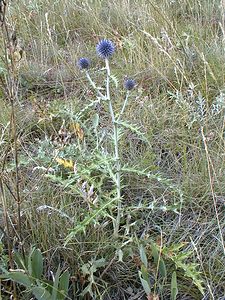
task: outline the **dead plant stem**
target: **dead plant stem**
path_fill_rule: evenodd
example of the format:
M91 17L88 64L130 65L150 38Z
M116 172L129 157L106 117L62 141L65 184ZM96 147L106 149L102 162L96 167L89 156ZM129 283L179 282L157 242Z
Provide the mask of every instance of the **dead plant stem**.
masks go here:
M206 155L208 172L210 185L211 192L213 200L213 202L216 218L219 231L222 246L224 255L225 255L225 246L222 233L219 217L217 207L217 203L214 190L214 185L213 181L212 168L214 171L214 168L211 161L210 156L208 149L208 144L207 146L206 138L204 132L204 128L205 127L201 126L201 133L204 145L204 147Z

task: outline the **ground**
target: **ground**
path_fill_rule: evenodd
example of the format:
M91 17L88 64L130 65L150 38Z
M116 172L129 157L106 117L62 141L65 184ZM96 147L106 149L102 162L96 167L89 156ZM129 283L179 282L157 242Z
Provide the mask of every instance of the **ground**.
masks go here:
M2 258L0 262L2 295L8 300L11 294L16 299L31 299L33 294L38 299L200 299L225 299L224 201L225 189L224 129L225 103L224 79L225 53L225 3L218 0L164 0L156 1L136 0L36 1L22 0L17 2L6 0L0 1L1 27L0 74L0 160L1 174L0 181L1 199L0 218ZM124 83L128 77L136 81L135 88L130 91L126 107L118 125L118 143L121 171L121 211L118 205L116 178L115 139L114 128L107 100L100 99L99 91L105 95L107 86L105 62L96 52L96 45L103 39L111 40L115 46L115 51L109 60L111 75L109 79L111 100L115 116L119 115L127 94ZM100 89L96 90L86 75L86 69L81 69L78 62L81 57L90 58L89 75ZM57 273L68 278L68 293L65 287L56 284ZM115 234L118 212L120 212L119 229ZM43 295L43 291L50 292L51 298ZM32 265L32 258L40 268ZM18 262L17 253L24 263Z

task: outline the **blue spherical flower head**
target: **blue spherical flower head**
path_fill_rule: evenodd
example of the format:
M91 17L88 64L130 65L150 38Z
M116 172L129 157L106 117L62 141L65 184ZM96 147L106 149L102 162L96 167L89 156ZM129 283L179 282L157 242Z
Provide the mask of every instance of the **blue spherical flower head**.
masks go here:
M135 80L131 79L126 79L124 83L125 90L126 88L128 91L132 90L135 86L136 83Z
M107 59L112 56L115 50L115 45L109 40L104 39L102 40L97 44L96 49L98 56L104 59Z
M78 65L80 69L88 69L90 66L90 60L87 58L80 58L78 62Z

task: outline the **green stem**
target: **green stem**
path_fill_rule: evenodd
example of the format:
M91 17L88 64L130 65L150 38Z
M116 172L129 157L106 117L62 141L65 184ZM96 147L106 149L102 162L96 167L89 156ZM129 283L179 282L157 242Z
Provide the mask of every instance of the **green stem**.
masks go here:
M105 60L107 73L106 92L106 97L108 101L109 105L109 109L112 121L113 126L114 140L114 152L116 163L116 181L117 199L118 203L117 208L117 215L116 222L114 228L114 234L117 238L118 234L119 228L120 225L121 211L122 206L121 205L121 170L119 154L118 135L118 126L113 109L110 94L110 70L109 63L108 59Z
M86 76L89 81L91 85L96 91L98 96L102 98L103 99L107 98L99 91L99 90L95 83L90 76L89 72L87 70L86 72Z
M117 117L117 121L118 123L120 119L123 114L127 104L129 96L129 91L127 91L123 106L118 118Z

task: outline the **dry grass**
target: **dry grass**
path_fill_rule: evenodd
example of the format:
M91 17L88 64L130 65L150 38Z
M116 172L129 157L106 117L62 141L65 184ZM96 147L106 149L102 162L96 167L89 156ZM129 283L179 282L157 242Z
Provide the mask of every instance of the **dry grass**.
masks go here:
M138 240L146 239L157 240L162 236L163 244L169 246L180 243L186 243L185 250L192 250L192 260L199 264L205 288L205 296L201 295L195 286L183 276L183 271L178 272L178 299L223 299L225 282L223 241L225 224L224 209L225 176L224 171L224 108L219 115L210 115L212 105L219 94L224 91L224 51L225 31L220 1L164 0L159 1L133 0L110 1L90 0L82 1L22 0L10 2L7 21L10 25L10 31L17 30L18 50L23 49L23 58L16 63L19 83L18 98L16 105L19 160L19 182L22 201L22 234L24 247L27 251L31 245L39 246L46 258L46 272L56 269L59 263L65 268L69 267L70 272L74 279L71 285L71 299L91 299L75 296L84 289L86 283L82 277L82 266L89 261L105 257L107 265L98 271L93 286L97 299L146 299L138 275L138 263L134 260L138 255ZM122 222L120 239L113 242L111 220L106 218L98 224L88 224L85 235L80 232L66 249L63 245L69 229L73 227L74 220L79 223L88 211L88 203L83 202L74 189L65 187L65 182L55 182L44 176L50 167L55 167L53 160L55 148L49 146L49 139L58 142L60 128L64 122L68 130L73 115L79 112L94 96L86 80L77 68L76 61L83 56L89 56L96 69L102 66L95 54L95 45L99 39L107 37L115 42L117 50L111 64L113 73L119 80L119 89L113 93L116 97L115 108L120 107L123 93L122 84L125 76L132 76L139 83L125 114L127 120L138 125L150 141L150 146L139 140L135 134L128 132L120 141L123 162L141 169L148 169L169 179L183 191L184 198L180 216L172 211L164 212L160 207L171 207L180 197L168 188L154 180L148 180L136 175L124 175L124 214ZM7 149L7 164L4 172L5 192L10 223L11 237L4 235L3 240L9 239L12 245L19 248L17 237L17 222L15 202L10 192L14 193L16 184L13 162L13 149L8 132L10 117L10 108L1 87L0 92L1 109L0 114L0 162L4 160ZM201 121L194 120L196 103L200 92L204 98L206 114ZM170 278L168 274L168 279L164 284L159 281L158 293L161 299L170 299ZM91 146L94 138L88 134L91 116L89 112L83 122L88 142ZM105 107L101 107L101 128L110 128ZM66 151L69 156L78 151L72 146L77 140L72 140ZM124 252L123 263L119 262L116 252L121 248ZM0 77L4 79L3 64L0 60ZM200 132L203 125L207 152ZM174 266L168 261L167 268L170 275ZM106 182L104 193L109 193L110 183ZM94 72L96 81L101 82L101 76ZM5 230L5 226L0 214L0 226ZM154 203L157 209L149 209L149 203ZM129 295L130 288L138 298ZM190 88L193 84L193 97L190 96ZM106 211L109 215L113 213L113 208ZM77 159L85 161L82 155ZM67 176L61 170L63 179Z

